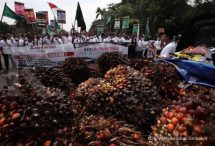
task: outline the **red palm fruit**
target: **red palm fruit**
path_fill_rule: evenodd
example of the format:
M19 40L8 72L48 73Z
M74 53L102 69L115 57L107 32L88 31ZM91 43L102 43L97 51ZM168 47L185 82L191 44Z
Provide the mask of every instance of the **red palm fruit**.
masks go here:
M132 137L137 140L141 138L141 134L137 133L133 134L132 133Z
M0 121L0 125L2 125L6 119L5 118L1 118Z
M186 114L187 112L187 108L185 107L181 107L179 110L179 112L184 113Z
M186 129L186 128L182 126L178 126L178 128L177 128L180 133L184 132Z
M50 146L52 142L50 141L52 140L48 140L44 142L43 146Z
M178 106L177 104L174 108L176 112L179 112L180 108L179 104Z
M176 116L177 119L180 120L181 120L184 114L180 113L177 113Z
M172 131L174 129L174 125L170 123L170 124L167 125L167 127L168 131Z
M170 119L173 118L174 114L173 112L169 112L168 115L169 120Z
M20 113L15 113L12 115L12 119L15 119L20 117L21 116Z
M160 121L163 123L161 124L166 124L167 122L167 118L163 116L160 118Z
M193 132L194 132L199 135L200 134L202 133L202 128L200 126L196 125L193 127Z
M166 111L165 110L164 115L167 119L169 117L169 113L170 112Z
M174 116L171 120L171 123L176 126L178 124L179 120L175 117Z

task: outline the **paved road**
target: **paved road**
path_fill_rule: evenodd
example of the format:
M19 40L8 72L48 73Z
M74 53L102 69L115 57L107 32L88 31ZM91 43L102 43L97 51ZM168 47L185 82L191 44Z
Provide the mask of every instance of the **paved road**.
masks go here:
M6 78L11 76L12 75L17 75L17 71L19 71L15 68L10 68L8 73L7 73L3 71L4 70L0 71L0 91L1 91L3 86L6 85L7 85L6 80ZM1 58L2 67L5 68L4 63L3 57L2 54L0 58Z

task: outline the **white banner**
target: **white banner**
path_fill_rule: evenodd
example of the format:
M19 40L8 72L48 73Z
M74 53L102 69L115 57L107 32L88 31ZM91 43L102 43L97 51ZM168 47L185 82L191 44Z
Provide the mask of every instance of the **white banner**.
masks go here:
M115 19L114 29L120 29L120 19Z
M12 47L11 50L11 54L12 54L18 68L23 67L42 66L55 66L66 59L68 57L74 56L74 48L72 44L66 44L64 45L48 45L41 47L43 46L37 46L29 47L31 46L21 47Z
M119 52L125 55L129 54L128 53L128 48L126 45L122 45L107 43L82 43L78 44L74 44L75 46L75 50L73 44L53 45L38 46L34 46L30 47L31 46L21 47L11 47L11 53L18 68L26 67L41 66L55 66L66 59L68 57L74 57L87 58L96 59L101 55L104 53L109 52Z
M128 47L126 46L114 44L108 43L100 43L90 44L86 44L82 43L84 44L75 44L75 57L84 57L89 58L96 59L101 55L104 53L109 52L117 52L127 55L128 53Z

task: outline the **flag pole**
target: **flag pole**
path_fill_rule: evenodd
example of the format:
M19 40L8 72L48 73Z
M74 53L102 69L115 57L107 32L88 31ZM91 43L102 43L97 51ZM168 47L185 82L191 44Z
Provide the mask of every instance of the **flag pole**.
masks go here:
M2 13L1 20L0 22L2 23L3 15Z
M109 27L110 30L110 34L111 32L111 21L110 24L110 29Z
M139 19L138 20L138 25L137 38L139 39L140 30L140 26Z
M74 23L73 28L74 26L73 31L73 36L75 32L75 30L76 18L76 17L75 15ZM76 9L76 11L77 11L77 10ZM77 15L77 12L76 13Z
M73 28L74 26L73 31L74 33L75 31L75 29L76 19L75 17Z
M73 36L75 32L75 29L76 19L77 11L78 7L76 9L76 13L74 21L74 25L72 26L74 27L73 30ZM78 6L78 2L77 5Z
M1 18L1 21L0 22L2 23L3 16L6 4L6 1L5 4Z

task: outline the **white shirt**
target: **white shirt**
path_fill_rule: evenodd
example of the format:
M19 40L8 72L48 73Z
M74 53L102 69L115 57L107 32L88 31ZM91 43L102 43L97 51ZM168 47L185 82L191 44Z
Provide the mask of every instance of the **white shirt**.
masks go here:
M122 36L119 40L119 42L126 42L126 39L123 37Z
M117 37L113 37L112 40L113 42L117 43L119 40L119 38Z
M51 43L51 41L47 36L43 38L43 41L45 45L50 45Z
M17 43L15 39L12 37L10 38L12 39L8 39L7 41L8 45L9 43L11 47L17 47Z
M98 42L98 39L95 37L94 37L90 39L89 42Z
M72 42L72 37L71 36L65 37L67 36L62 36L62 40L64 44L71 44Z
M34 45L37 46L41 46L42 44L42 39L40 37L39 39L35 38L34 41Z
M3 40L0 41L0 46L3 50L1 51L5 54L11 54L11 48L10 50L11 45L8 43L7 43Z
M165 58L169 57L170 53L175 53L177 44L174 42L170 42L170 43L166 45L163 49L160 54L161 57L165 57Z
M58 37L54 37L53 40L54 44L63 44L62 39Z
M146 44L147 46L148 44L149 43L145 41L141 39L141 40L138 41L138 47L145 48L147 48Z
M161 42L162 41L159 40L155 41L154 46L155 46L157 50L161 50Z

